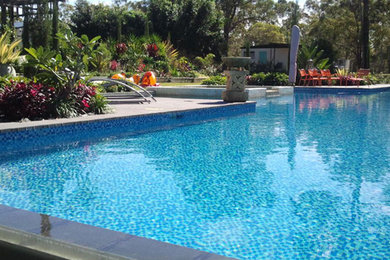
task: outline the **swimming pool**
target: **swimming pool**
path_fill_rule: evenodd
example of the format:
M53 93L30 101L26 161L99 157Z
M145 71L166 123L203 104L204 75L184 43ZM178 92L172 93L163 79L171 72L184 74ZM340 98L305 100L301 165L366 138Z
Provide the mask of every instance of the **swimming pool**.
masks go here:
M390 91L370 95L296 94L290 97L258 101L257 113L136 135L106 136L74 142L59 146L49 146L45 149L25 151L17 156L0 155L0 203L7 205L123 232L242 259L281 258L287 259L308 258L386 258L390 253L390 122Z

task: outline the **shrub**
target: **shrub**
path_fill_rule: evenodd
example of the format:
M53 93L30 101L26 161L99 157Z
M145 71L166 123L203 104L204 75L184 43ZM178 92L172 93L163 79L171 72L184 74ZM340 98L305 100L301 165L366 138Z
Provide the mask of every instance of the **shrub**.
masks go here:
M389 84L390 82L390 74L385 74L379 73L381 74L375 74L376 80L375 84L376 83L381 84ZM370 80L373 75L371 74L370 75L369 74Z
M99 104L95 104L96 101L94 97L97 95L96 91L96 87L88 86L80 82L72 91L67 99L58 99L55 105L56 115L60 117L74 117L79 115L89 113L97 111L95 110L105 111L107 107L107 103L102 102ZM104 99L103 97L99 97L100 99ZM96 106L100 106L98 110Z
M279 86L284 86L289 84L289 78L287 74L283 73L275 72L266 73L260 72L262 73L257 73L247 77L247 84L250 85L260 85Z
M4 88L0 94L0 113L2 113L6 119L16 121L25 118L32 119L49 118L54 114L55 88L32 82L27 83L21 82L17 83L12 83Z
M284 86L289 84L289 79L288 75L284 73L272 72L271 73L267 73L264 79L264 85L279 86Z
M91 97L90 102L90 111L96 114L103 114L107 112L108 110L108 102L105 97L99 94L94 95L96 96Z
M258 73L256 73L252 75L247 77L247 84L250 85L264 85L264 81L266 74L262 72Z
M21 40L15 41L9 44L8 41L7 33L4 33L0 38L0 64L8 64L13 62L17 60L19 56L20 52L17 48Z
M203 80L201 84L204 85L226 85L227 80L226 77L218 76L213 76L205 80Z

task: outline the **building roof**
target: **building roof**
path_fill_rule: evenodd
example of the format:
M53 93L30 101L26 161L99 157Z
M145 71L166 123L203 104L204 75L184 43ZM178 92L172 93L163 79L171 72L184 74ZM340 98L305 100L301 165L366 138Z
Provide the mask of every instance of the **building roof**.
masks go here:
M289 48L290 46L290 44L280 43L270 43L268 44L260 45L250 46L250 49L261 48ZM246 47L241 47L241 49L246 49Z

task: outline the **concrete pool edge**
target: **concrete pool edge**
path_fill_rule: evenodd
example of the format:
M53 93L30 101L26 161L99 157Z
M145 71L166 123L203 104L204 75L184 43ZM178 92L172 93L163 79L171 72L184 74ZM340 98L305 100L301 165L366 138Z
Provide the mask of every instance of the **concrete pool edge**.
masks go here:
M128 259L141 260L164 259L168 260L183 259L197 259L224 260L233 259L227 257L194 249L136 236L67 220L10 207L4 205L0 205L0 240L15 246L28 249L43 254L68 259Z

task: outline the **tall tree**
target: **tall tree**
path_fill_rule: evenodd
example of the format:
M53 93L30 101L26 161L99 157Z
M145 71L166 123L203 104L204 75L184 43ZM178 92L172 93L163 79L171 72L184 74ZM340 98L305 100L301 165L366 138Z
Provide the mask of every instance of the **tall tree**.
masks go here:
M229 50L229 42L232 32L238 28L242 28L255 22L259 21L275 23L276 13L274 9L274 1L272 0L216 0L216 4L223 14L223 37L224 41L221 47L222 55L227 55Z

